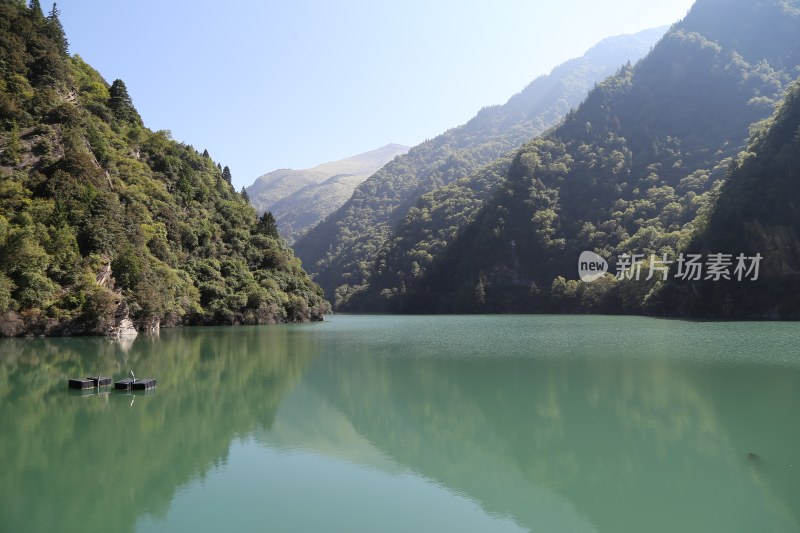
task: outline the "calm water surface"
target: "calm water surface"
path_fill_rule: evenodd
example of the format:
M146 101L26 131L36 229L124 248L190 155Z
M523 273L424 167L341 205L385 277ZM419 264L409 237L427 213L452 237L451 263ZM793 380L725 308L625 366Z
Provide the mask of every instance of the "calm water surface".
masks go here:
M121 344L104 339L0 340L0 531L356 531L796 532L800 525L800 323L705 323L622 317L486 316L454 317L380 317L336 316L322 324L257 327L179 329ZM67 390L66 378L100 374L122 379L132 368L138 377L157 377L158 387L153 394L107 392L84 395Z

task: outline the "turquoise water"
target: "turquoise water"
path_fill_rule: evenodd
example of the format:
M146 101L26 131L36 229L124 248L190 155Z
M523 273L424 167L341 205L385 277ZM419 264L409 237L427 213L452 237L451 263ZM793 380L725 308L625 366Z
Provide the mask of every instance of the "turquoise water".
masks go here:
M325 323L287 326L177 329L124 344L96 338L1 340L0 354L0 531L419 531L787 532L800 530L800 324L684 322L630 317L494 316L396 317L335 316ZM157 377L159 387L152 393L76 393L67 389L66 379L99 373L120 379L132 368L138 377Z

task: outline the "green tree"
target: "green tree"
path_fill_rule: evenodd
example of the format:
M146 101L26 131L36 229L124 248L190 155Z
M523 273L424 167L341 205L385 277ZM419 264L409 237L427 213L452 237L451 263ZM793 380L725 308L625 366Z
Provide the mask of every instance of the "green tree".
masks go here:
M121 79L116 79L112 84L109 90L109 98L108 105L116 117L121 120L141 125L142 121L140 115L134 106L125 84Z
M0 271L0 313L4 312L10 308L13 304L12 294L16 287L12 280Z
M278 227L275 218L270 211L266 211L259 219L256 228L256 232L265 235L278 239L279 237Z
M62 54L67 54L69 45L62 25L59 19L60 12L57 7L57 5L54 1L51 11L46 19L46 35L58 46L59 50Z
M39 0L31 0L29 10L30 8L30 13L33 20L39 21L44 19L44 15Z
M222 173L222 175L223 179L229 183L233 182L232 181L232 177L231 172L228 166L227 165L223 168Z
M19 129L16 121L12 121L12 127L6 135L6 142L2 154L2 158L5 163L11 165L17 165L20 161L21 145Z

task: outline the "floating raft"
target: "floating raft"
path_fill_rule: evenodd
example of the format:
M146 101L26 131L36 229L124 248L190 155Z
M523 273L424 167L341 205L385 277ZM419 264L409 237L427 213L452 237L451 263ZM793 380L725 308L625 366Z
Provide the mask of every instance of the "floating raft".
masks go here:
M83 379L69 379L68 384L69 388L74 389L90 389L111 385L111 378L98 376L96 377L91 377Z
M134 379L132 378L125 378L121 380L116 382L115 383L115 389L122 390L131 390L131 385L134 381Z
M115 383L115 389L122 390L148 390L154 388L156 385L156 379L152 378L137 379L129 378L125 378Z
M156 384L156 379L152 378L147 378L143 379L137 380L133 382L132 387L133 390L147 390L155 388Z

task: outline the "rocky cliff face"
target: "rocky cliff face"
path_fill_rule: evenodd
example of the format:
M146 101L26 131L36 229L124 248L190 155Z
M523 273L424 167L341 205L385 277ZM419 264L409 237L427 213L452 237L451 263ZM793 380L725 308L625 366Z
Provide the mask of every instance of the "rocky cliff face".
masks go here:
M115 315L115 326L108 332L108 336L120 338L125 337L135 337L138 333L136 328L129 316L129 309L126 301L122 300L118 306ZM149 331L158 331L159 323L158 320L155 325L155 330L151 329Z

